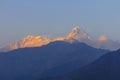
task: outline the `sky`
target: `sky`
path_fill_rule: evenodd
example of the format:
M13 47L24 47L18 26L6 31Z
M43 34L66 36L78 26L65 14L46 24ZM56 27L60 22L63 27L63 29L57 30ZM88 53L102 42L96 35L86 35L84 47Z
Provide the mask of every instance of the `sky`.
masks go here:
M0 46L3 46L9 44L9 43L17 41L22 38L28 35L28 34L35 35L39 35L58 36L66 36L71 30L74 26L79 26L86 30L90 35L96 38L100 36L101 35L105 35L114 40L120 40L119 34L120 34L120 9L120 4L119 6L120 0L0 0Z

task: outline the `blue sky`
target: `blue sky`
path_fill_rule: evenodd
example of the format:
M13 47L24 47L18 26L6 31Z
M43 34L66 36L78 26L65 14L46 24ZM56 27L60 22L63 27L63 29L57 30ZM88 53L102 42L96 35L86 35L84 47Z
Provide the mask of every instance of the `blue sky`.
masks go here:
M87 30L90 35L96 38L97 37L101 35L105 35L114 40L120 40L119 34L120 34L120 9L120 4L119 6L120 0L0 0L0 46L2 46L12 42L16 41L29 34L38 35L61 36L59 35L64 36L68 34L73 26L79 26Z

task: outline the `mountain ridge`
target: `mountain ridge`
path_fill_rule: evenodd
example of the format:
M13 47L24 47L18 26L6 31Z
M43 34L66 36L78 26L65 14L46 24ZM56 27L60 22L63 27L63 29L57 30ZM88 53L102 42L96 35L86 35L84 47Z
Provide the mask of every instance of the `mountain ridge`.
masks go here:
M1 63L0 70L0 79L3 80L23 80L36 80L41 77L51 76L55 76L57 74L57 75L62 74L68 73L70 71L88 64L92 62L97 59L108 51L106 50L97 49L87 45L88 44L77 42L70 43L65 41L55 41L43 46L39 47L23 48L14 50L9 52L1 53L0 56L0 65ZM60 68L61 70L60 74L59 72L57 73L56 72L51 74L51 72L50 70L55 68L55 67L59 70ZM62 65L66 66L61 69L61 68L60 66L64 66ZM69 70L68 68L69 66Z
M75 42L77 41L85 43L93 47L98 48L104 49L115 50L119 48L120 48L120 43L116 41L114 41L108 38L104 35L100 36L98 39L98 40L93 39L84 29L78 27L74 27L69 34L65 37L57 37L53 39L43 36L37 36L29 35L26 37L22 39L21 40L7 46L1 49L0 48L0 52L3 52L12 50L20 48L33 47L37 47L45 45L51 42L58 41L67 41L71 43L71 42Z

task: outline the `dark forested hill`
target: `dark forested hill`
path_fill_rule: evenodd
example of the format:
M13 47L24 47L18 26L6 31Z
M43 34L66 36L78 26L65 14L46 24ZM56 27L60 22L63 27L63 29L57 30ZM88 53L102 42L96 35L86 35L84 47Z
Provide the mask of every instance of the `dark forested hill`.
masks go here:
M61 41L57 41L41 47L31 48L27 48L19 49L5 53L1 53L0 56L0 80L33 80L44 77L53 76L62 75L72 71L88 64L94 61L107 52L106 50L97 49L89 46L83 43L76 42L72 43Z

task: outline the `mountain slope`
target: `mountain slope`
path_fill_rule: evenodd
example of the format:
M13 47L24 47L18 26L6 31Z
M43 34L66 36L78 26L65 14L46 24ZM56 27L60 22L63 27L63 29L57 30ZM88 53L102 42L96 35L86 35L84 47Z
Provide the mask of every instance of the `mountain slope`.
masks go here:
M86 39L91 40L92 39L91 36L90 36L82 29L78 27L74 27L70 33L68 34L66 38L67 40L71 39L82 40L86 40L84 39L88 40Z
M51 42L52 41L48 38L43 36L35 36L29 35L19 41L16 42L7 46L7 47L2 48L0 51L3 52L9 51L21 48L34 47L39 47L47 44Z
M16 50L5 53L1 53L0 56L0 79L3 80L35 80L40 77L45 77L50 75L51 76L50 74L46 74L46 72L59 66L66 65L65 68L69 66L72 66L69 70L60 71L62 72L59 74L64 74L83 66L88 64L99 58L99 57L107 52L106 50L97 49L89 46L83 43L76 42L74 43L70 43L62 41L55 41L57 42L48 43L50 44L41 47L31 48L18 49ZM56 73L53 73L52 76L56 75ZM73 61L74 62L74 66L72 65ZM64 67L63 68L64 70Z
M118 51L111 52L103 56L99 59L97 60L93 63L89 65L74 71L66 75L57 77L55 78L47 78L42 80L120 80L120 50L116 50Z
M107 49L112 50L116 50L120 48L120 43L116 41L114 41L108 38L104 35L100 36L98 39L98 40L93 39L84 29L78 27L74 27L68 35L66 36L66 40L70 42L79 41L79 42L83 42L91 46L96 48Z

